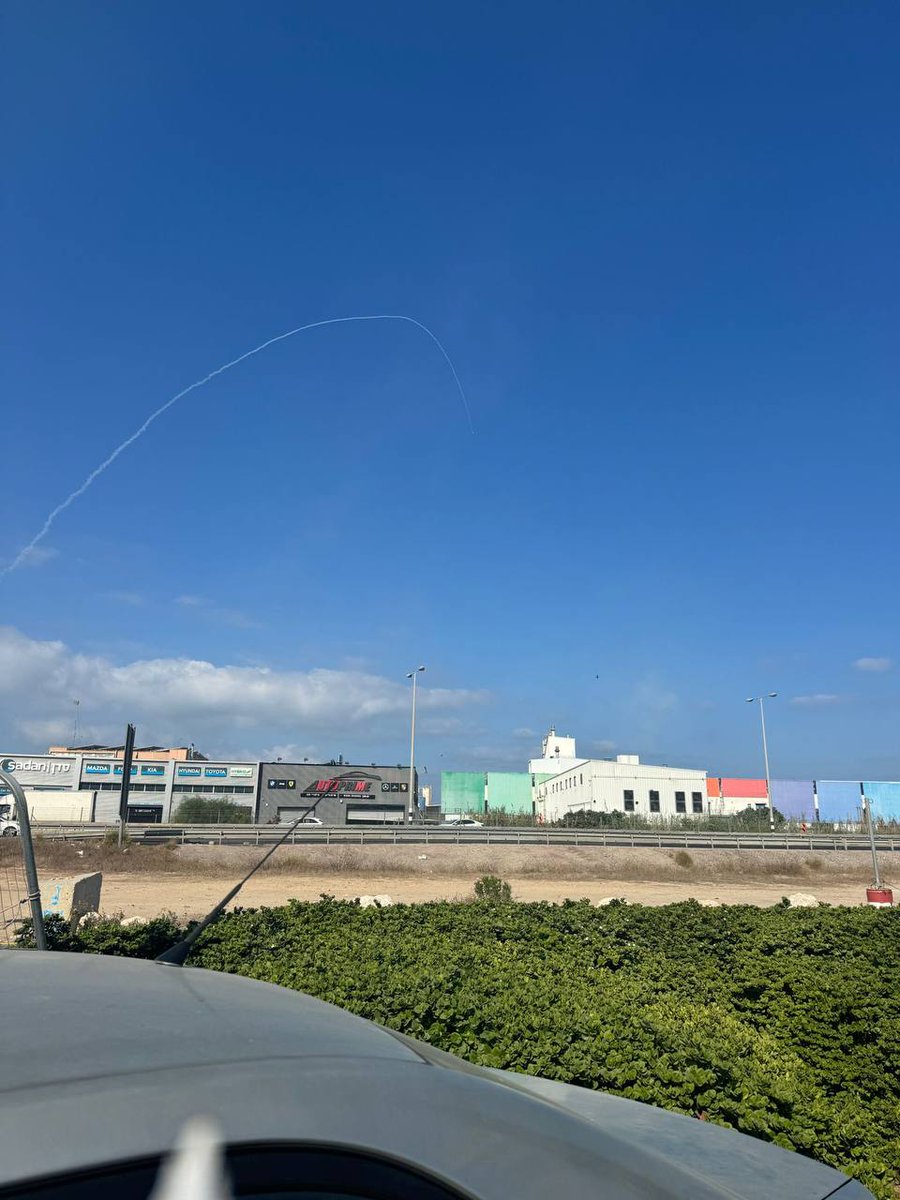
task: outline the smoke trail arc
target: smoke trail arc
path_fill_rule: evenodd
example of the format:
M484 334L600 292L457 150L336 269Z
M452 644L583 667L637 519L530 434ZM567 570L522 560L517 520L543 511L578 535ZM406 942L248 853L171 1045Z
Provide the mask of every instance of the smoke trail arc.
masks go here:
M37 534L19 552L14 560L0 570L0 577L15 571L46 536L59 516L86 492L96 480L119 456L142 436L150 426L179 400L234 367L271 346L305 331L329 325L369 321L399 321L411 324L426 334L437 347L449 367L461 399L471 433L475 434L469 403L454 364L442 343L430 328L413 317L401 314L366 314L324 319L302 325L271 338L210 372L202 378L192 383L170 398L147 417L138 429L117 446L85 479L81 484L50 512Z

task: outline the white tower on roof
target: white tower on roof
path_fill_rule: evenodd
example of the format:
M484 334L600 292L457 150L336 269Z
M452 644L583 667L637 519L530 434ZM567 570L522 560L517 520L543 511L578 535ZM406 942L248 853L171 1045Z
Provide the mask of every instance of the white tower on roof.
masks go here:
M578 758L576 751L576 743L574 737L557 734L555 727L551 726L549 732L542 740L542 748L541 757L529 761L529 770L532 774L545 775L553 775L573 768L585 760Z

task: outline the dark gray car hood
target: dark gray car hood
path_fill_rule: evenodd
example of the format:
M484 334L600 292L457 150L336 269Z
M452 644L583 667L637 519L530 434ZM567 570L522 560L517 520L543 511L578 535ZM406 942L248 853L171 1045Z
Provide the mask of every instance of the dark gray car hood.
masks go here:
M38 1176L166 1153L190 1116L212 1116L227 1143L293 1142L356 1148L416 1164L453 1188L485 1200L596 1196L599 1182L608 1200L773 1200L860 1199L870 1193L828 1167L749 1137L632 1101L527 1076L479 1068L299 993L235 976L126 959L0 950L0 1002L16 1022L3 1044L0 1103L5 1148L0 1158L0 1185Z

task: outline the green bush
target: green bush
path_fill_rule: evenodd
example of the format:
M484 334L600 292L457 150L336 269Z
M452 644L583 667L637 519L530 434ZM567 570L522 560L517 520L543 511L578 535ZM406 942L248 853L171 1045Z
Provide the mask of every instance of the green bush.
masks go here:
M494 903L509 903L512 899L511 887L508 882L498 877L490 875L484 875L474 883L474 893L476 900Z
M209 798L198 795L189 795L182 800L173 816L172 821L196 824L250 824L252 819L252 809L225 798Z
M688 815L662 816L655 818L633 813L624 813L617 810L610 812L589 809L568 813L550 824L556 827L582 829L634 829L658 832L663 830L693 832L705 831L716 832L769 832L769 818L768 809L760 810L751 805L740 812L729 816L701 815ZM786 824L785 818L779 810L773 808L773 817L776 828Z
M304 991L486 1066L512 1069L616 1093L741 1130L839 1167L888 1200L900 1180L900 911L860 908L703 907L693 902L652 909L636 905L448 903L370 909L324 897L319 903L291 902L284 907L234 912L204 933L190 961L196 965L250 976ZM135 956L155 955L184 932L168 917L140 926L98 922L68 937L67 948Z

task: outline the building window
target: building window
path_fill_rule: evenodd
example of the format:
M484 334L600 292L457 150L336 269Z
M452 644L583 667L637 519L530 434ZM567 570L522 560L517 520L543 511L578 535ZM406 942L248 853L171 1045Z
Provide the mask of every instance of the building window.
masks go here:
M692 792L692 812L695 814L703 814L703 804L702 793L698 792Z
M649 793L649 811L652 813L660 813L660 796L659 791L651 790Z
M583 786L583 774L580 773L579 778L579 784Z
M675 805L676 813L682 814L686 813L686 793L682 791L675 791Z
M623 796L624 800L624 808L625 812L635 812L635 807L634 794L633 790L624 790Z

